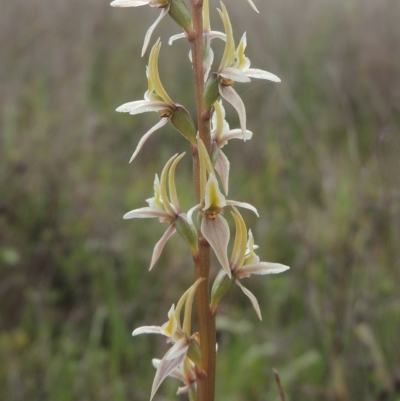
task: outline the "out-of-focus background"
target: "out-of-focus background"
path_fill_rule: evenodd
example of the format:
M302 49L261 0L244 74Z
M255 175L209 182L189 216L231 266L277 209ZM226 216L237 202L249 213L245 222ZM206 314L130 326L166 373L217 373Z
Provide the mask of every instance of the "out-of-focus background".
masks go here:
M264 319L259 322L246 297L235 287L220 306L217 401L278 401L271 368L278 368L288 401L396 401L400 400L400 2L396 0L255 0L261 13L257 15L244 0L226 1L237 41L246 30L249 42L247 53L254 66L280 75L282 84L259 81L234 85L246 104L249 128L255 133L249 142L233 141L224 149L232 161L230 198L255 204L262 217L243 212L259 246L260 258L290 265L292 270L281 275L247 280L245 284L258 296ZM127 163L141 135L157 122L157 114L132 116L114 113L119 104L142 98L147 86L144 73L148 55L138 57L147 27L158 17L158 11L149 7L116 9L99 0L5 0L0 5L0 399L6 401L124 401L148 399L154 372L150 358L163 356L168 346L157 336L130 337L133 329L144 324L161 324L166 321L168 308L192 282L191 260L180 238L171 238L153 272L147 272L152 249L165 228L155 220L122 221L124 212L146 205L145 200L153 195L153 181L171 155L188 149L186 143L169 125L153 135L133 164ZM153 36L163 38L159 72L170 97L194 111L187 43L182 40L169 47L166 39L180 30L166 18ZM178 167L178 191L185 209L193 204L189 154ZM178 382L171 378L164 383L154 400L174 400ZM212 1L213 29L223 29L215 11L218 2ZM237 114L226 105L231 128L237 126ZM217 64L223 44L215 42Z

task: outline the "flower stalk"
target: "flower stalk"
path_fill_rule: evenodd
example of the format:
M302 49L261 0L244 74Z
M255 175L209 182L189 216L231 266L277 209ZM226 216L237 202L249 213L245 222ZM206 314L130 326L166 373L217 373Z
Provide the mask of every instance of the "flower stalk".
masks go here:
M162 171L160 178L156 175L154 182L154 197L147 199L148 206L134 209L124 215L125 219L154 218L167 225L166 231L154 247L149 269L156 264L169 238L176 233L185 241L194 264L194 283L168 311L168 321L161 326L141 326L132 334L162 334L171 346L162 359L152 359L156 372L150 397L151 401L161 384L168 376L179 379L184 385L178 389L178 394L188 393L190 401L214 401L216 362L216 326L215 319L218 305L235 282L250 301L261 320L261 313L257 298L239 281L252 275L263 275L280 273L290 268L284 265L261 261L255 252L256 247L251 230L247 230L244 220L236 207L245 208L252 211L258 216L257 209L251 204L228 199L230 161L221 149L232 139L251 140L254 134L246 128L246 116L243 101L233 88L235 82L249 82L251 77L279 82L279 78L266 71L250 68L250 60L243 54L247 43L245 33L236 48L228 10L222 2L218 10L224 26L225 33L211 30L209 14L209 0L190 0L190 7L186 8L184 0L114 0L111 5L117 7L136 7L146 5L161 9L159 17L146 34L142 51L142 57L150 43L152 34L157 24L168 15L175 21L182 31L170 38L169 44L180 38L186 38L190 45L197 119L193 119L189 111L184 107L170 98L161 82L158 59L162 46L159 38L152 47L146 72L148 87L143 100L132 101L119 106L116 111L135 115L146 112L158 112L160 119L140 140L131 158L132 162L148 139L156 130L161 129L169 123L188 141L192 154L195 203L187 212L181 210L175 176L178 164L185 154L176 154L169 159ZM231 129L225 118L224 100L231 104L239 116L240 128ZM211 41L216 38L225 41L225 47L218 69L213 71L214 54ZM228 247L231 237L229 224L226 217L233 219L236 229L236 233L231 258L228 257ZM210 278L212 251L218 261L220 271L212 285ZM197 310L197 322L198 332L192 332L192 306L195 299ZM258 12L253 2L248 0L248 4Z

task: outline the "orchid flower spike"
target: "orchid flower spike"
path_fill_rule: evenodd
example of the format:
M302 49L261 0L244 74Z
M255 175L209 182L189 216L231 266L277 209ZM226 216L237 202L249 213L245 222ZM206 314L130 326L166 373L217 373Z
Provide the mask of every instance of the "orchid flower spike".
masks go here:
M115 110L118 112L126 112L132 115L148 112L158 112L161 118L159 122L148 131L140 140L135 151L130 160L131 163L139 152L149 137L157 130L165 125L170 121L181 134L192 143L196 143L196 130L193 122L187 110L182 106L173 102L165 90L161 82L158 69L158 61L161 45L159 38L151 50L149 60L149 64L146 71L148 84L148 89L144 95L144 100L129 102L122 105Z
M146 34L141 54L142 58L146 51L153 33L155 29L165 15L170 14L171 17L187 32L191 31L191 19L183 0L114 0L109 4L114 7L137 7L147 5L161 9L161 13L155 22L151 25Z
M234 280L244 293L250 300L260 320L262 320L260 308L256 297L246 288L239 282L243 278L250 277L252 274L261 275L281 273L289 269L289 267L278 263L262 262L255 252L256 247L254 244L254 239L251 230L247 231L245 223L241 215L237 209L233 207L232 215L235 221L236 229L236 235L234 245L229 263L229 267L231 272L231 278L223 268L218 274L214 282L212 290L211 309L214 314L220 300L230 287Z
M225 206L236 206L252 210L258 217L258 213L255 207L248 203L231 200L227 200L220 190L218 182L210 159L204 144L200 138L198 138L198 147L200 170L200 195L203 200L202 203L195 206L189 210L187 216L189 221L192 222L192 215L195 210L201 211L203 215L201 222L201 233L213 249L220 263L228 276L232 277L227 254L227 248L230 236L230 232L228 224L223 216Z
M234 107L238 114L244 139L246 135L246 114L243 102L232 86L236 82L250 82L250 78L254 78L270 80L276 82L280 82L280 79L275 75L264 70L254 69L250 68L250 60L245 56L244 51L247 45L246 36L246 32L243 36L238 46L235 51L235 45L231 23L225 6L221 1L221 9L223 10L218 9L220 15L223 23L226 34L226 43L223 55L217 75L219 90L220 95Z
M219 174L225 194L228 195L229 179L229 174L230 164L226 155L222 152L221 148L225 146L230 139L239 139L248 140L252 138L253 132L246 130L246 134L243 139L242 129L230 129L228 122L225 119L225 110L221 100L214 103L214 112L212 118L212 125L211 140L216 145L213 150L212 160L215 160L215 169Z
M192 307L195 293L199 285L204 279L200 277L182 296L178 302L177 306L172 305L168 313L168 321L161 326L145 326L135 329L132 334L134 336L141 334L160 334L167 337L167 342L174 344L157 364L157 370L152 387L150 401L151 401L155 393L163 381L168 375L172 375L176 370L185 360L194 348L198 349L199 345L198 333L191 334L191 321ZM184 307L184 315L183 322L181 322L181 313Z
M176 231L183 237L190 247L193 255L197 253L198 249L197 238L197 232L193 224L190 223L187 217L181 210L176 190L175 179L175 171L178 163L185 154L178 155L176 154L168 161L163 170L161 176L161 181L156 174L154 184L154 197L147 200L149 206L133 210L127 213L123 217L124 219L141 218L158 218L160 222L167 222L169 226L162 237L157 243L154 248L149 271L151 270L159 258L166 243ZM167 189L167 184L169 188L169 196Z

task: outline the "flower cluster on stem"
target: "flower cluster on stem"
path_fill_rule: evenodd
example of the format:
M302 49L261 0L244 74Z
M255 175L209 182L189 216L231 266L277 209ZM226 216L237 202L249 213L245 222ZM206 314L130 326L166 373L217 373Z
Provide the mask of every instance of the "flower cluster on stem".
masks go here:
M130 160L133 161L151 135L169 123L187 140L193 159L193 182L196 199L187 211L181 209L175 178L178 163L184 158L185 153L173 155L166 163L160 176L155 175L153 197L147 199L148 206L137 208L125 214L123 219L146 218L156 218L168 228L154 247L149 269L156 264L168 240L177 232L187 245L194 267L194 283L169 310L167 322L160 326L144 326L134 330L133 335L146 334L159 334L165 336L171 346L162 359L152 359L156 371L150 396L151 401L161 384L168 376L179 379L184 385L178 388L178 394L188 393L191 401L213 401L215 388L216 343L215 320L218 305L235 282L249 299L257 314L261 320L261 310L255 295L242 285L241 280L252 275L264 275L285 272L289 267L278 263L262 262L256 253L253 236L237 208L245 208L258 215L257 208L246 202L227 199L229 188L230 161L222 149L232 139L247 141L253 139L253 133L247 129L246 113L244 103L233 87L235 82L244 83L254 78L280 82L278 76L263 70L250 68L250 61L245 55L247 41L245 32L236 48L232 27L227 10L222 1L218 10L225 32L212 31L210 24L209 0L190 0L190 7L182 0L115 0L110 4L115 7L135 7L147 5L161 10L159 17L146 33L142 50L142 57L150 44L152 35L158 23L168 14L183 31L171 37L169 43L180 38L186 38L190 45L190 57L194 79L194 94L197 115L195 120L185 107L171 99L161 82L158 59L161 49L161 40L157 39L151 49L146 72L148 88L142 100L131 101L118 107L117 111L134 115L146 112L157 112L160 119L140 140ZM240 128L231 129L226 119L224 101L232 105L239 117ZM217 69L213 70L214 53L211 42L216 38L225 41L225 48ZM211 251L215 254L220 267L213 284L210 283ZM227 257L230 239L230 228L226 217L233 219L236 230L231 256ZM192 332L192 310L196 298L198 331ZM258 12L253 0L247 0L248 4Z

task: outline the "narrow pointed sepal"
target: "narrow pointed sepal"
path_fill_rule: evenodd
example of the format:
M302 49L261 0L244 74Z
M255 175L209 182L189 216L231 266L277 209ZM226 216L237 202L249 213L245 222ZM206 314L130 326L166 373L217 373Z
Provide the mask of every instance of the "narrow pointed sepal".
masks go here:
M196 139L197 131L193 121L188 111L184 107L180 105L176 105L176 109L170 119L172 124L192 145L196 145L197 141Z
M176 368L182 363L186 356L185 354L182 354L178 357L174 359L168 359L168 352L160 362L160 363L155 376L152 387L150 401L152 400L157 390L165 378Z
M260 320L262 320L261 312L258 301L257 300L253 293L243 286L238 279L235 279L236 283L242 290L244 294L248 297Z
M161 239L159 240L155 246L153 251L152 258L149 270L153 268L155 264L158 260L166 243L172 236L176 231L176 229L175 225L170 225L163 235Z
M229 241L230 236L230 232L228 224L224 218L220 214L216 218L212 219L205 216L203 217L201 225L201 231L205 239L207 240L214 251L221 265L230 279L231 273L227 253L227 249Z

